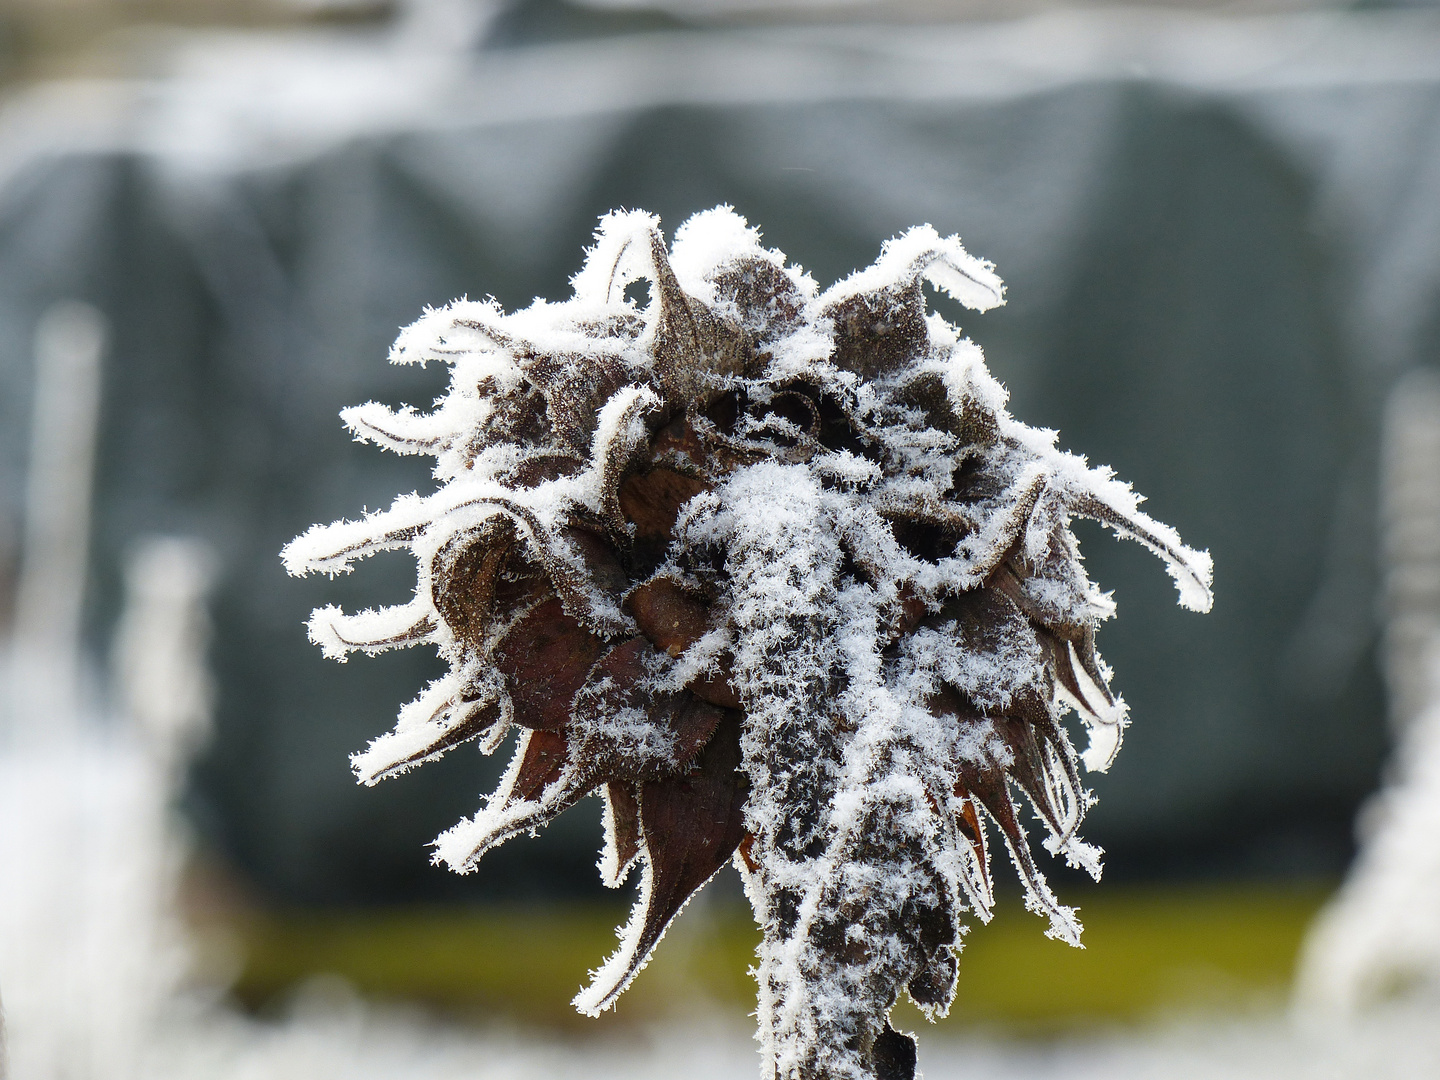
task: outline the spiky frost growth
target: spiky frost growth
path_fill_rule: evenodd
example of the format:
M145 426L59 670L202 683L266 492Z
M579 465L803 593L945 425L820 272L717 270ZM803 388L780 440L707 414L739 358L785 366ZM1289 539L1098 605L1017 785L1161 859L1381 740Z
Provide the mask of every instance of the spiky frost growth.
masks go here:
M1130 487L1055 447L1055 435L1014 421L978 347L924 305L925 280L977 311L1003 302L993 268L925 225L887 243L877 263L823 292L727 207L692 217L667 253L656 217L636 211L605 216L570 300L506 314L493 302L458 302L428 313L399 336L391 362L451 363L451 389L429 414L365 404L342 414L358 439L437 458L435 492L400 497L389 510L311 530L284 551L291 573L340 572L379 549L409 547L420 567L414 600L397 608L346 615L329 606L313 613L309 633L333 658L430 641L452 668L401 711L396 728L353 759L359 779L372 784L475 738L487 753L517 728L515 760L481 811L436 840L436 859L466 873L489 848L547 821L592 791L606 800L602 877L616 886L640 863L640 896L619 948L575 1001L588 1014L611 1006L687 900L734 854L764 934L758 960L760 1036L768 1075L809 1079L909 1076L915 1044L886 1020L902 988L925 1010L944 1013L954 992L961 914L991 917L987 832L996 829L1050 935L1078 945L1081 926L1037 872L1012 793L1020 789L1040 816L1047 849L1099 877L1099 852L1075 835L1090 800L1059 716L1070 704L1089 727L1086 767L1107 768L1127 720L1094 647L1095 627L1114 607L1086 578L1068 522L1086 515L1147 546L1166 561L1186 607L1209 609L1210 559L1140 512ZM624 297L625 286L643 277L651 292L643 310Z

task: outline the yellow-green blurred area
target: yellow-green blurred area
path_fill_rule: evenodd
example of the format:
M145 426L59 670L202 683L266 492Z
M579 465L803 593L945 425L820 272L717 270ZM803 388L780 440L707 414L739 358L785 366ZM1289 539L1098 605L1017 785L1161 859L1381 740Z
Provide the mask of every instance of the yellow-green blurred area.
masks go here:
M593 905L258 915L246 920L240 933L245 959L234 993L247 1006L264 1011L278 1007L309 978L322 974L341 976L367 998L420 1002L458 1019L598 1033L702 1011L742 1018L754 1009L754 983L748 972L759 937L748 910L739 904L707 904L702 897L675 921L652 961L611 1013L593 1021L574 1013L569 1000L616 944L615 928L627 918L624 908ZM1078 899L1087 948L1077 950L1043 936L1045 924L1014 899L1001 903L991 924L973 926L961 954L958 993L944 1027L978 1026L1022 1034L1059 1034L1083 1024L1136 1024L1193 1013L1232 1014L1278 1009L1284 1001L1304 930L1327 894L1325 887L1237 885L1094 888ZM906 1000L897 1009L896 1022L913 1030L926 1022Z

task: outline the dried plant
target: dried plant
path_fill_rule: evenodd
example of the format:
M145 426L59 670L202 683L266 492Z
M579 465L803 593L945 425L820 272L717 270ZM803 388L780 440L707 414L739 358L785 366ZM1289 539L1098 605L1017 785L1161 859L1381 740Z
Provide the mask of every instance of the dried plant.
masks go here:
M887 243L878 262L823 292L727 207L686 222L668 254L656 218L636 211L605 216L570 299L506 314L493 302L461 301L428 313L399 336L391 362L452 364L451 388L429 414L365 404L342 414L356 436L401 453L434 455L436 491L399 497L390 510L310 530L284 552L291 573L338 572L377 550L407 547L419 562L416 594L408 605L347 615L329 606L311 616L310 635L332 657L430 642L451 668L401 711L396 728L353 759L360 780L374 784L474 738L490 753L516 728L516 756L482 811L437 838L435 859L468 873L486 851L598 791L606 804L602 878L617 887L638 862L641 893L619 948L574 1001L587 1014L613 1005L687 900L733 855L764 934L757 961L760 1037L768 1075L807 1080L911 1076L916 1047L886 1019L903 988L926 1013L944 1014L954 993L962 914L988 921L993 904L986 835L994 827L1053 936L1077 945L1082 927L1037 871L1012 792L1022 790L1043 824L1046 849L1099 877L1100 853L1075 833L1090 801L1060 715L1072 705L1089 728L1085 766L1103 770L1114 757L1127 718L1095 647L1095 627L1114 607L1086 578L1069 525L1073 515L1093 518L1165 559L1186 607L1209 609L1210 559L1140 512L1130 487L1055 447L1055 434L1014 421L978 347L924 304L925 280L977 311L1003 302L994 269L926 225ZM624 294L640 278L650 290L643 308Z

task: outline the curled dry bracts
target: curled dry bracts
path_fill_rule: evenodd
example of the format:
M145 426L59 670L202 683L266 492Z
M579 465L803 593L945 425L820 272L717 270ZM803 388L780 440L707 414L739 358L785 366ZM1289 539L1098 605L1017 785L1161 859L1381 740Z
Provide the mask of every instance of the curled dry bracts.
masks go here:
M322 607L310 619L310 636L332 657L432 642L451 668L402 709L395 728L353 759L360 780L372 784L474 739L488 753L517 731L514 761L480 812L437 838L435 858L465 873L494 845L546 822L591 792L605 799L604 880L618 886L638 864L641 894L618 949L575 1000L591 1014L613 1004L689 897L733 856L764 932L758 962L760 1038L768 1075L812 1079L909 1076L915 1045L886 1019L903 989L926 1011L944 1013L954 991L961 916L991 917L990 846L999 839L1053 936L1078 945L1081 926L1036 870L1015 793L1037 812L1047 849L1099 877L1099 852L1076 835L1090 800L1077 765L1104 770L1117 752L1127 716L1095 647L1095 628L1114 608L1085 576L1069 521L1088 516L1147 546L1166 562L1187 608L1209 609L1211 561L1141 512L1129 487L1054 446L1055 435L1014 421L978 347L925 305L926 281L977 311L1003 302L994 269L926 225L887 243L876 263L823 292L727 207L687 221L668 252L655 217L635 212L605 216L569 300L506 314L493 302L460 302L427 313L399 336L391 361L451 364L451 389L428 414L365 404L342 414L358 439L436 459L434 492L400 497L389 510L309 530L283 553L291 573L340 572L376 550L407 547L418 560L418 588L408 605L348 615ZM1068 705L1089 729L1079 760L1060 719ZM624 295L638 278L649 283L643 308Z

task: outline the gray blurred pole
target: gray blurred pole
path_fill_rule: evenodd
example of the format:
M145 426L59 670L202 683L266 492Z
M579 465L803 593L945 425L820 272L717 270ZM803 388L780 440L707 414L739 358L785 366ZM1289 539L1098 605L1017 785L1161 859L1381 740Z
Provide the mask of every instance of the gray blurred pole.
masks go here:
M57 733L74 724L80 703L80 626L88 557L91 496L102 360L107 332L106 318L92 304L68 299L52 305L40 318L34 335L34 395L23 536L13 632L10 725L12 738L27 740Z

